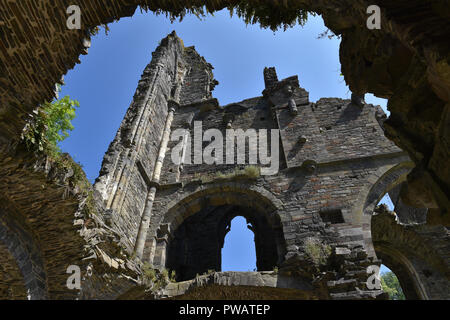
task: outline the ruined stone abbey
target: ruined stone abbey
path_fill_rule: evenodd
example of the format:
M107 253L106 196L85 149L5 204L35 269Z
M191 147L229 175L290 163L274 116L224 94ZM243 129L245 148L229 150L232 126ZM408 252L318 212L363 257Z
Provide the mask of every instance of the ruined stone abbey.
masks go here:
M312 102L298 75L279 80L274 66L260 71L266 86L260 96L222 106L212 95L217 82L214 78L213 67L192 47L186 47L174 31L163 39L143 72L130 107L104 157L100 173L93 186L85 179L79 179L76 169L70 165L58 165L46 156L34 156L17 141L3 139L12 132L13 121L1 128L0 197L0 298L7 299L224 299L385 299L386 295L379 286L371 286L373 270L383 264L396 273L407 299L450 299L450 237L446 221L429 214L429 208L435 209L439 206L432 199L430 207L406 204L402 196L417 161L386 137L386 116L380 107L366 104L361 94L353 94L351 99L325 98ZM267 134L269 154L279 154L276 174L260 174L266 164L251 163L252 155L261 154L261 147L248 136L243 159L234 164L218 161L218 157L225 159L230 150L214 150L216 164L186 160L185 152L200 153L212 141L194 134L196 123L202 123L202 130L214 129L225 136L227 130L277 130L276 139ZM253 272L221 272L221 252L232 218L243 215L254 234L257 270ZM68 286L69 266L76 266L81 274L79 287ZM393 212L377 203L388 193L395 207ZM173 161L174 153L182 154L180 162ZM179 128L188 134L174 138Z

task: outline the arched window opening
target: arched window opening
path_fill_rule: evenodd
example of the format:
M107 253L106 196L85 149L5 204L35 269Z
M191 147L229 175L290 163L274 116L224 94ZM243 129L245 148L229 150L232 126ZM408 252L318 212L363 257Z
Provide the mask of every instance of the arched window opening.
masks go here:
M386 193L383 197L378 204L378 205L383 204L385 204L391 212L392 211L394 210L394 205L388 193Z
M380 270L381 284L383 291L389 295L389 300L404 300L406 299L399 281L395 273L386 266L382 264Z
M192 279L196 276L215 271L265 271L273 269L284 255L280 248L284 248L281 242L283 238L278 225L274 226L272 222L264 213L249 207L229 205L206 206L196 213L186 218L170 235L167 250L167 259L164 267L171 272L175 271L175 277L178 282Z
M221 271L256 271L256 252L254 238L254 233L252 230L253 226L242 216L238 216L233 219L230 224L230 228L225 236L224 245L222 249L222 264Z
M383 291L389 295L389 300L406 300L405 295L403 289L397 276L387 265L381 264L380 272L381 284ZM387 192L382 198L377 205L385 204L390 211L394 211L395 205L390 196ZM379 258L384 256L379 253L377 254L381 256Z

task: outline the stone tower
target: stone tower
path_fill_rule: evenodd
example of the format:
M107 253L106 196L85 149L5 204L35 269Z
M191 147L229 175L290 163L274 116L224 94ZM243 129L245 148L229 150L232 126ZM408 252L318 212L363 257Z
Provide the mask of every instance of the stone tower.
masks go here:
M397 204L399 186L404 182L413 165L407 155L384 136L383 123L385 116L380 107L337 98L323 98L314 103L309 100L309 93L301 86L296 75L279 81L274 67L263 71L265 86L261 96L223 106L211 94L218 82L213 78L212 66L191 47L185 47L174 31L162 40L140 80L133 100L118 131L105 156L99 176L94 186L106 209L105 218L109 225L120 233L122 243L130 253L157 268L175 270L178 281L191 279L210 270L221 271L221 250L232 219L237 216L244 216L254 234L258 272L214 277L214 283L232 283L238 277L241 284L298 289L312 297L331 298L376 298L383 294L378 287L368 287L368 267L381 265L380 256L401 264L381 234L372 232L387 229L373 224L383 219L372 219L378 201L388 192ZM212 138L196 134L196 130L227 134L228 130L242 130L246 147L243 159L232 164L224 161L229 153L228 142L214 151L215 163L186 158L186 150L192 151L194 158L205 151ZM267 147L272 155L278 154L279 166L276 174L260 175L264 166L249 160L256 153L260 160L261 144L252 143L251 131L270 130L278 135L269 137ZM409 283L408 296L444 295L449 282L438 272L434 273L436 288L430 281L418 288L424 274L414 271L415 276L405 276L402 282ZM401 203L397 215L422 219L427 211L413 210ZM427 264L420 256L409 259L407 270L418 269ZM173 161L174 149L183 153L180 163ZM166 295L183 294L174 289ZM275 267L279 269L279 275L270 273ZM231 146L234 151L238 140L233 140Z
M212 66L202 57L196 53L194 47L185 48L183 44L174 31L161 41L160 45L154 53L151 63L145 68L132 102L119 129L104 158L99 176L95 184L95 188L99 193L110 215L107 217L115 227L123 232L125 244L131 251L134 247L141 220L142 212L148 194L147 190L160 179L155 176L156 161L160 153L161 141L164 136L165 129L173 114L175 106L190 104L199 101L211 100L211 92L217 83L214 79L212 73Z

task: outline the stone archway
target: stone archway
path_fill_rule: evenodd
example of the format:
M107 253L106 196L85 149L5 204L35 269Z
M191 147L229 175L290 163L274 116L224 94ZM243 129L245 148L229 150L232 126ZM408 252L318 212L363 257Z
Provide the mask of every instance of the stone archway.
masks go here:
M255 235L255 243L258 271L264 271L271 270L283 261L286 249L282 226L278 210L282 209L280 202L267 191L261 188L250 185L234 183L223 183L205 187L200 187L187 195L182 195L180 200L174 200L167 211L163 213L159 227L154 235L149 234L148 241L151 245L147 247L144 255L150 256L150 261L156 266L175 270L180 279L185 280L191 279L196 275L212 270L220 271L221 263L221 251L228 226L232 219L237 216L244 216L250 224Z
M46 299L48 297L47 278L40 250L37 245L34 238L26 228L24 224L17 223L16 219L10 213L6 207L0 208L0 269L0 297L4 299L24 299L28 298L34 300Z
M250 183L236 181L232 182L215 183L208 185L202 185L186 193L182 190L179 196L169 203L163 215L163 223L171 223L173 227L177 226L180 222L199 210L205 203L205 198L212 205L216 205L232 204L253 207L265 213L270 220L279 219L277 211L283 209L283 205L281 201L264 188L256 186ZM180 217L179 210L183 207L184 212Z
M447 262L436 249L448 240L444 226L432 227L422 224L402 225L395 213L382 206L376 206L385 194L392 194L405 180L412 167L411 163L405 162L395 166L383 173L371 187L365 198L362 217L363 223L369 226L370 234L370 251L397 275L403 290L407 299L437 299L448 298L448 290L450 270ZM402 203L401 209L405 207Z
M22 274L16 261L9 251L7 246L3 244L0 244L0 295L1 299L9 300L20 299L27 299L27 290L25 286Z
M449 299L450 275L450 271L448 260L440 254L439 248L448 244L448 236L445 228L431 228L425 225L415 226L403 226L397 223L395 215L381 207L376 209L377 213L372 219L372 236L374 248L378 258L397 275L397 276L407 299Z
M424 300L428 298L424 289L420 282L420 279L414 267L403 253L396 249L389 243L377 242L375 245L378 258L382 261L384 265L394 272L400 283L403 292L407 300L417 300L419 299Z
M238 215L245 218L254 234L254 238L256 253L256 261L257 271L270 271L282 261L283 257L278 255L277 242L283 241L279 226L270 225L263 213L253 208L231 205L223 205L221 206L209 206L205 207L195 214L187 218L177 229L173 231L168 240L166 268L176 271L177 280L181 281L193 279L198 274L202 274L208 271L221 271L222 251L226 234L230 229L231 220Z

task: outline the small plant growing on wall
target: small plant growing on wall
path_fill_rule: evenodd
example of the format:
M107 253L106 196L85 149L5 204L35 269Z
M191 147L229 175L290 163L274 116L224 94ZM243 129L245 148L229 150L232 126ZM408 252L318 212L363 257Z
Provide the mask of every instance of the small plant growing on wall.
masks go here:
M320 240L316 238L310 237L304 241L304 251L307 256L311 259L315 266L319 267L326 264L328 259L332 252L332 250L330 246L324 243Z
M71 100L69 96L65 96L64 98L50 102L45 103L38 109L37 114L30 123L28 123L23 132L22 137L28 149L30 150L42 152L53 158L59 158L61 153L58 143L66 139L69 135L69 131L73 130L74 128L71 122L76 116L75 111L78 106L79 108L79 102L75 100ZM59 86L57 86L57 92L61 90Z
M144 263L141 269L144 282L155 282L157 277L156 276L156 272L149 263Z
M234 171L228 172L229 173L224 173L220 172L216 173L216 178L221 179L233 179L241 177L243 177L251 179L257 179L261 175L259 167L254 165L248 165L243 169L235 168Z
M154 291L158 290L165 287L170 281L175 283L175 271L172 271L170 278L169 275L169 271L166 269L160 270L154 269L152 265L146 262L141 266L142 276L143 283Z
M175 270L172 270L170 275L170 279L168 279L172 282L176 282L176 274Z
M32 119L28 122L23 130L21 138L23 143L28 151L35 152L47 156L58 167L72 172L70 179L75 185L81 183L80 187L84 190L88 190L90 185L89 181L86 178L81 164L77 163L68 155L62 152L58 145L58 143L64 140L69 136L69 132L74 129L72 122L76 115L75 110L80 105L78 101L70 99L69 95L63 98L42 104L35 113ZM58 84L57 93L61 90ZM91 207L92 199L88 200Z

